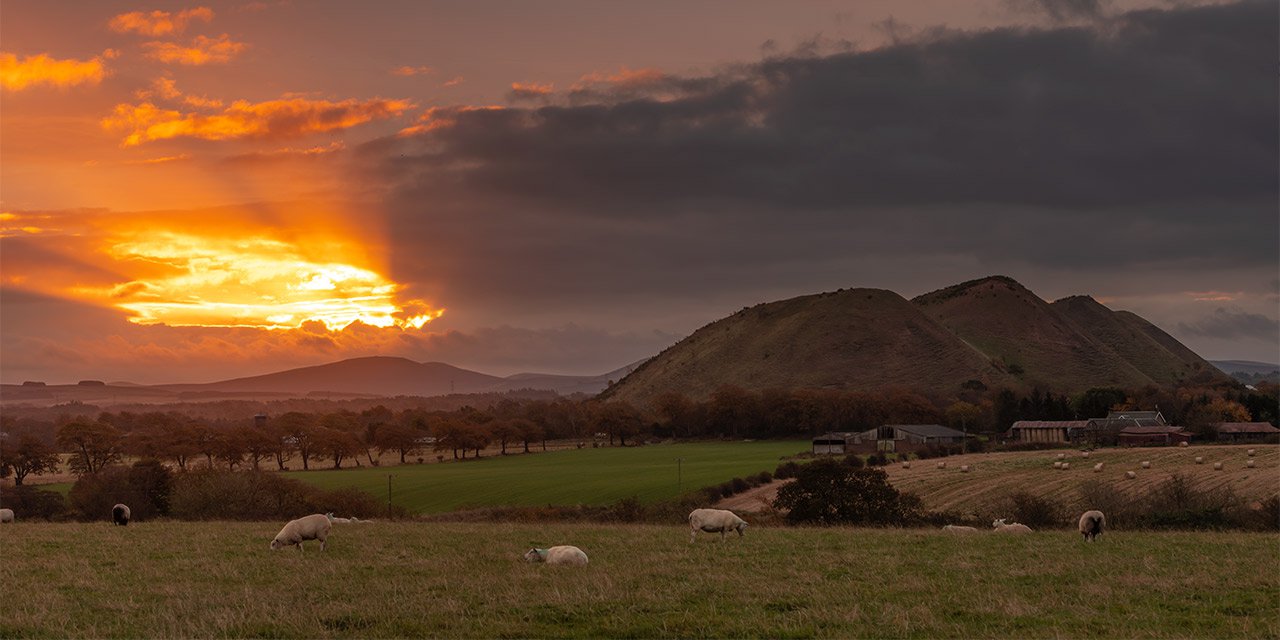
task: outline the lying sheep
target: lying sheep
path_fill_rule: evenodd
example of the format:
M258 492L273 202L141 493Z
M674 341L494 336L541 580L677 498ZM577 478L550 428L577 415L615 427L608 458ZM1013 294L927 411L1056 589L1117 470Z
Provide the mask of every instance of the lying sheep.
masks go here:
M115 525L122 526L127 526L131 518L131 510L127 505L121 504L115 504L112 509L112 520Z
M298 545L299 552L303 551L303 542L307 540L320 540L320 551L325 551L327 537L332 526L326 514L313 514L288 522L275 537L270 544L270 550L277 550L290 545Z
M1018 523L1007 523L1002 519L993 520L993 531L996 533L1008 533L1015 534L1032 532L1031 528L1025 525Z
M1128 479L1136 479L1137 475L1134 471L1126 471L1125 476Z
M342 518L334 516L332 511L325 514L330 523L351 523L357 521L353 518Z
M1078 524L1079 532L1083 535L1085 540L1091 542L1095 540L1097 536L1102 534L1105 523L1105 516L1101 511L1095 510L1089 510L1082 514Z
M977 529L971 526L955 525L949 525L942 526L942 531L949 533L963 534L976 533Z
M720 532L723 542L726 532L736 530L741 538L748 523L730 511L715 509L696 509L689 514L688 519L691 530L690 543L693 543L699 530L710 533Z
M589 561L588 556L578 547L570 545L561 545L548 548L533 548L524 554L526 562L542 562L555 565L586 565Z
M15 520L15 515L13 510L8 508L0 508L0 523L13 523Z

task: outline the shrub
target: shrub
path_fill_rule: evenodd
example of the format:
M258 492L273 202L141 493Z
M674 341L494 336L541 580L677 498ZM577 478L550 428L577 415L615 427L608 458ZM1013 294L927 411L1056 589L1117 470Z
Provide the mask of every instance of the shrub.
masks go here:
M731 495L744 492L752 488L752 485L746 480L739 477L734 477L729 483L732 493Z
M755 476L755 480L757 485L761 485L770 483L773 479L772 474L768 471L763 471Z
M1016 522L1024 524L1034 529L1061 527L1066 518L1066 510L1059 504L1054 502L1048 498L1025 492L1015 492L1009 496L1008 507L1011 522Z
M1139 526L1154 529L1216 529L1231 528L1240 524L1238 516L1243 510L1234 494L1227 488L1207 489L1197 489L1186 476L1176 474L1148 494L1145 505L1139 519Z
M251 471L200 470L178 476L172 496L172 513L174 517L193 520L258 520L295 518L314 513L334 512L345 517L355 516L364 518L387 515L386 507L369 494L351 488L326 491L271 473ZM393 515L403 515L403 510L393 511Z
M863 468L866 464L863 460L861 456L855 455L848 455L843 460L844 465L850 468L857 469Z
M827 459L815 461L798 470L795 482L781 488L774 504L776 508L789 510L785 520L789 523L875 525L901 525L921 520L920 501L913 496L905 497L888 483L886 473L880 469L856 469L840 461Z
M59 520L69 518L72 514L65 498L57 492L42 490L32 486L24 486L0 487L0 503L14 511L16 518L21 519L41 518L47 520Z
M801 465L793 461L789 461L781 464L774 470L774 477L777 479L783 479L795 477L797 471L800 469Z
M866 466L879 467L889 465L889 460L885 453L881 451L877 451L866 458Z

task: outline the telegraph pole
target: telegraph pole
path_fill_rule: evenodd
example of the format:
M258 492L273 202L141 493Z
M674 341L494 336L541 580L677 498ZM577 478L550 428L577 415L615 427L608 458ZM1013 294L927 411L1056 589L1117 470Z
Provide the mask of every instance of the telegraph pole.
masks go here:
M678 493L682 491L682 463L685 459L681 457L677 457L675 460L677 461L677 469L678 489Z

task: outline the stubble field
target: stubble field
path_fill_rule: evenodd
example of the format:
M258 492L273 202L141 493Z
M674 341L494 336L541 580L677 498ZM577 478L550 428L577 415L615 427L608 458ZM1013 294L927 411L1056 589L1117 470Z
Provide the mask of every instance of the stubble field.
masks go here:
M0 527L1 637L624 637L954 637L1275 638L1280 634L1280 536L1263 534L1109 532L1093 545L1068 532L1041 532L1021 537L981 533L960 537L927 530L756 528L723 544L704 534L690 546L685 526L456 524L401 522L336 525L328 549L268 551L268 543L282 523L144 522L122 528L103 523L61 524L23 522ZM592 557L587 567L527 565L519 557L529 546L577 544Z

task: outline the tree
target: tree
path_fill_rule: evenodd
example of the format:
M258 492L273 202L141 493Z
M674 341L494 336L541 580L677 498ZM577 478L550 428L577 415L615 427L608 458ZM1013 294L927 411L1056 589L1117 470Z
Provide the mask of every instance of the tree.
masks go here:
M920 518L921 502L913 495L900 493L889 484L886 473L880 468L856 468L840 459L824 458L801 466L797 469L795 481L781 488L774 503L775 508L787 510L786 520L792 524L807 523L829 525L843 524L860 525L905 525Z
M390 450L398 451L401 465L405 463L406 455L420 450L418 439L425 436L426 432L402 423L393 423L380 426L376 432L377 444L380 453Z
M318 454L333 460L335 469L340 469L342 460L349 457L358 455L362 449L361 441L354 433L338 429L322 428L315 429L313 436L314 451Z
M22 486L25 478L31 474L39 475L57 471L60 463L59 455L55 449L31 434L23 434L18 439L16 446L8 447L0 447L0 477L7 477L12 473L15 486Z
M270 430L249 425L241 425L235 429L234 436L241 444L246 455L255 471L260 470L260 461L271 457L280 440L272 435Z
M643 416L630 403L619 401L611 401L598 406L596 413L596 420L597 428L607 432L612 446L615 436L619 439L619 443L625 447L627 437L634 436L640 433L644 426Z
M517 419L513 422L518 432L523 445L523 449L525 453L529 453L529 447L530 443L537 440L541 440L543 450L546 451L546 429L541 425L534 421L526 419Z
M108 465L120 460L121 456L120 448L121 438L120 432L112 426L100 422L72 421L59 428L55 437L57 445L73 455L69 465L73 473L80 475L96 473Z
M314 415L294 411L283 414L275 420L286 435L287 441L303 460L303 470L309 470L309 461L312 456L315 444L313 437L317 426Z
M520 436L520 431L512 419L500 419L493 422L489 430L492 437L498 441L500 445L500 455L506 455L506 449L508 442L514 440Z

